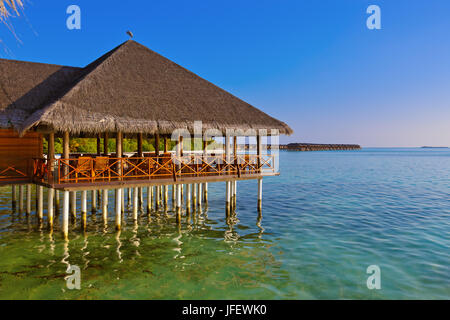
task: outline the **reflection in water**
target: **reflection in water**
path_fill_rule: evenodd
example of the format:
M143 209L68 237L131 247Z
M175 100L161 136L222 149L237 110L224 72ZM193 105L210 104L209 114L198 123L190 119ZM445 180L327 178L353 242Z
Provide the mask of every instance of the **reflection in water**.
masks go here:
M85 218L79 213L76 219L80 219L80 224L70 224L69 239L65 242L61 234L61 215L54 217L54 229L43 228L34 213L8 217L8 247L26 247L29 263L28 278L35 282L32 286L43 286L39 298L72 298L80 294L100 298L107 298L111 292L116 292L114 297L131 298L141 297L148 298L202 298L202 288L209 287L208 292L204 292L204 298L215 297L211 292L219 292L228 286L227 292L237 291L244 286L253 287L257 276L266 274L267 264L254 263L266 255L272 255L264 246L253 243L239 243L240 236L234 226L240 221L234 211L226 220L223 215L210 217L209 208L206 204L202 206L194 206L190 212L183 212L181 221L177 223L174 208L162 206L148 214L140 210L138 220L134 221L132 211L126 211L123 215L124 222L121 232L114 229L114 208L109 208L108 219L104 220L103 210L91 211ZM82 273L82 290L77 293L66 288L67 269L72 265L80 266ZM22 261L14 257L15 250L1 251L11 255L5 258L11 263ZM6 287L11 286L16 280L12 277L2 280ZM24 237L27 239L26 243L18 240ZM232 277L232 281L226 282L226 277ZM256 270L254 274L247 271L252 269ZM0 262L0 276L3 267ZM272 267L278 268L275 262ZM12 286L7 290L15 290Z

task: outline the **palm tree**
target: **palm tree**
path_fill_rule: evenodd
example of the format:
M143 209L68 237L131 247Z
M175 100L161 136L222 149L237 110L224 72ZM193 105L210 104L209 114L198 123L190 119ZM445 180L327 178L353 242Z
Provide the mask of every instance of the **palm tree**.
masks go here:
M23 4L22 0L0 0L0 23L2 23L6 25L9 30L13 33L14 33L14 31L8 20L11 17L15 15L19 15L19 9L23 9Z

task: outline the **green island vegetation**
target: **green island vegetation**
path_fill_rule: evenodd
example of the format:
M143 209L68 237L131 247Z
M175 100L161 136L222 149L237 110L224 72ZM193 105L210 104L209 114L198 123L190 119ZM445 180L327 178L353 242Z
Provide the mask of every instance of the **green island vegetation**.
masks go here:
M70 153L88 153L93 154L97 153L97 138L71 138L69 143ZM123 141L123 152L137 152L137 140L124 138ZM151 152L155 151L155 138L143 139L142 146L144 152ZM55 138L55 154L62 154L62 138ZM115 152L116 142L114 138L108 139L108 148L109 152ZM177 142L168 139L168 150L173 150ZM43 149L45 155L48 151L48 141L44 137L43 142ZM189 150L189 141L184 141L183 146L183 150ZM217 146L213 139L208 142L209 148ZM160 139L160 143L159 149L164 151L164 143L163 139ZM191 150L194 150L194 139L191 139ZM101 140L101 151L103 154L103 137Z

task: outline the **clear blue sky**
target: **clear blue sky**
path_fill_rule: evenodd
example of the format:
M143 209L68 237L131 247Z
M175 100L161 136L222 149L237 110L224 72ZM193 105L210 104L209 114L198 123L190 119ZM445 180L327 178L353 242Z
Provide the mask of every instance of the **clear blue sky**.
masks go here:
M158 1L42 0L26 2L25 15L12 20L22 44L18 43L4 26L0 26L0 37L13 54L1 53L3 57L16 59L76 66L83 66L127 39L126 30L131 29L137 41L160 53L268 113L288 123L295 131L294 135L281 138L281 142L359 143L365 146L395 146L450 145L450 0L400 0L390 1L370 0L294 0L290 1L242 0L213 1L209 0L183 1L165 0ZM77 32L66 29L66 9L71 3L81 7L82 29ZM368 30L366 26L366 9L371 3L381 6L382 30Z

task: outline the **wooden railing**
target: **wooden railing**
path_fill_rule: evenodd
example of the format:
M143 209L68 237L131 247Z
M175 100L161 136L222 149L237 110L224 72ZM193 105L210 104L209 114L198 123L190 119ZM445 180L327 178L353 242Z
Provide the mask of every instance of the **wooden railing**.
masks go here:
M45 159L34 159L33 181L62 184L66 183L101 182L135 180L147 180L169 178L175 181L179 178L188 177L235 175L241 176L246 174L275 173L274 155L241 155L226 157L222 155L191 155L179 156L169 155L154 157L125 157L121 158L109 157L83 157L67 159L56 159L51 163Z

